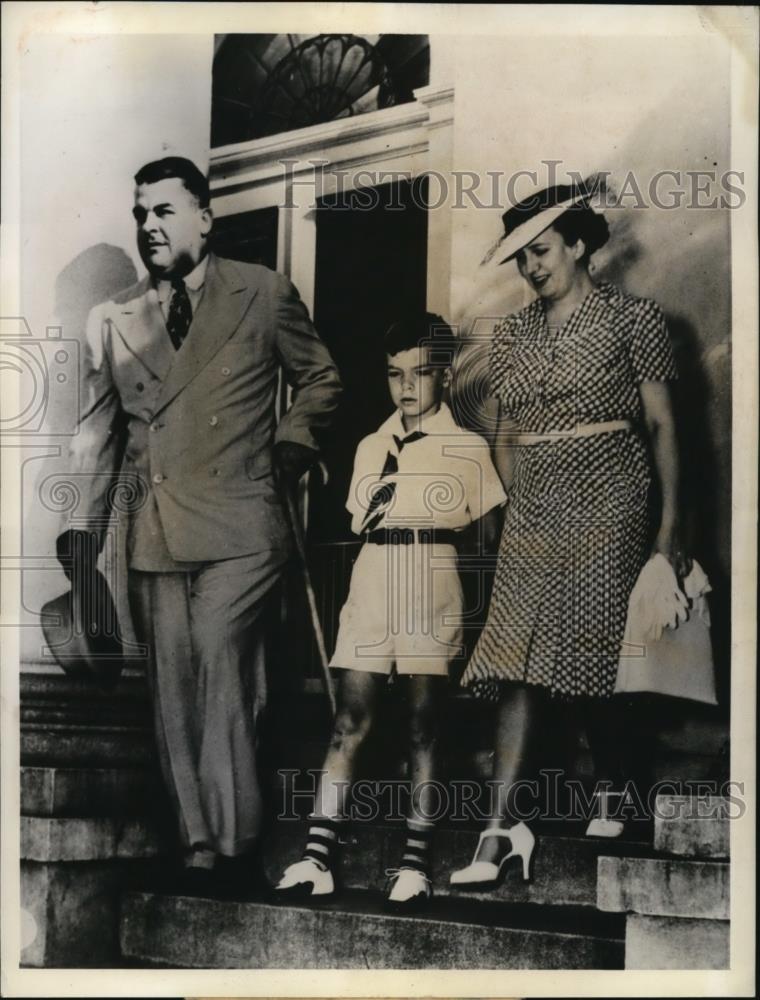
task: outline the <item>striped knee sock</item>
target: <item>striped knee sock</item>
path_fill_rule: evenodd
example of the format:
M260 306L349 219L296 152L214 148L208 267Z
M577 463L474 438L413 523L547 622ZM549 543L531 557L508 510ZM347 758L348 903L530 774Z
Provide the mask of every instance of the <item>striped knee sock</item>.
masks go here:
M340 834L346 822L342 819L326 818L311 816L306 846L302 856L304 860L312 860L325 870L332 870L336 857Z
M401 863L401 867L416 870L429 878L430 868L430 850L434 827L434 823L407 819L406 823L407 829L406 841Z

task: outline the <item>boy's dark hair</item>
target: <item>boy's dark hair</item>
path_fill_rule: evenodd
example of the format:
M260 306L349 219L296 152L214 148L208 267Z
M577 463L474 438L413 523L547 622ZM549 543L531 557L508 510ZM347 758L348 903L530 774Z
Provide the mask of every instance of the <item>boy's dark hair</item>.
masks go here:
M391 356L403 351L421 347L428 348L430 364L439 367L451 367L459 347L459 342L452 329L440 315L424 311L414 311L406 314L391 325L385 333L383 341L386 353Z
M170 156L146 164L135 174L134 179L136 185L149 184L155 183L161 180L175 177L181 179L187 190L196 197L201 208L209 208L210 198L209 184L206 177L192 161L182 157Z

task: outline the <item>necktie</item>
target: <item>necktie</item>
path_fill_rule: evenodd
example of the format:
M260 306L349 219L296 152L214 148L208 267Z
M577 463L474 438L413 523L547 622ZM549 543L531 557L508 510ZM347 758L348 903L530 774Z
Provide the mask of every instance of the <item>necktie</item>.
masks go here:
M188 294L183 280L179 278L172 281L172 294L167 319L167 327L170 338L175 350L179 350L187 334L192 317L192 309Z
M365 532L370 532L380 523L395 496L396 482L392 481L381 485L373 494L361 528ZM396 448L396 453L388 452L380 475L380 479L398 472L398 456L405 446L414 442L426 436L424 432L416 431L402 438L392 435Z

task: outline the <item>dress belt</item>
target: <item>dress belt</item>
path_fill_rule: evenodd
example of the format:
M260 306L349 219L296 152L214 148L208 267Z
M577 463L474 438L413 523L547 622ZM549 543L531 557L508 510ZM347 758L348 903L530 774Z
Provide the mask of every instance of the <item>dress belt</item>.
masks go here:
M440 529L399 527L374 530L364 535L364 540L372 544L379 545L440 544L455 545L459 532L451 529Z
M508 443L520 445L530 445L540 443L561 441L632 429L632 422L628 420L613 420L604 422L585 424L581 424L570 430L564 431L533 433L519 433L508 438Z

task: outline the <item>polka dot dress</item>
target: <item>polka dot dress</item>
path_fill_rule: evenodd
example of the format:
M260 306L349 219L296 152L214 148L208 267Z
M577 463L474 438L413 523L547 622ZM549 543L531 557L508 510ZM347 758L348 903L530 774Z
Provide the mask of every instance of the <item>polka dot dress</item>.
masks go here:
M559 698L611 697L614 685L629 596L647 554L649 531L647 508L651 474L647 450L637 425L642 417L638 383L675 379L676 371L663 315L654 302L629 296L609 284L598 284L560 329L549 331L540 299L502 322L495 331L490 360L491 388L506 416L524 433L569 432L555 440L517 447L488 618L461 682L479 697L498 700L501 681L519 681L542 686ZM571 433L578 425L623 419L631 421L635 428L576 438Z

